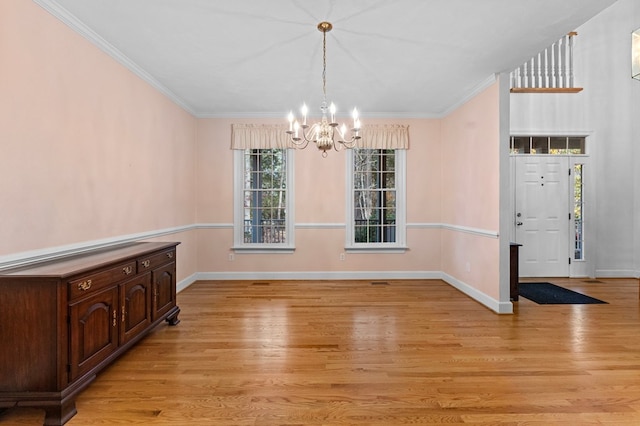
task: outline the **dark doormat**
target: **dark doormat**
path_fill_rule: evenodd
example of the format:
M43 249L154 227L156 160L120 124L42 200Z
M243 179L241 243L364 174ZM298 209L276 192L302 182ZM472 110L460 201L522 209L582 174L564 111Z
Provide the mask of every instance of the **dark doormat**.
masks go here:
M534 283L519 283L518 288L519 295L528 299L538 304L607 304L607 302L564 288L548 282L538 282Z

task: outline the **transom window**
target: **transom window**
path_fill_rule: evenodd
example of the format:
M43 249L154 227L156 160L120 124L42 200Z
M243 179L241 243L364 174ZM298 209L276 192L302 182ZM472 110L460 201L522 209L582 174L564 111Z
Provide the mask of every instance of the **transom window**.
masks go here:
M585 154L585 148L586 138L583 136L511 136L510 141L510 152L512 155L519 154L547 154L556 155L569 154L574 155Z

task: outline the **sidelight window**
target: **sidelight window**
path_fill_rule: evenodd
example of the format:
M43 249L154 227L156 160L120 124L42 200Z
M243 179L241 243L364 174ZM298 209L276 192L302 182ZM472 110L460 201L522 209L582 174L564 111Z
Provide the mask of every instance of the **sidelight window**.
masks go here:
M573 169L574 183L574 217L575 241L574 260L584 260L584 225L583 221L584 203L583 195L584 191L583 172L584 168L584 164L575 164Z

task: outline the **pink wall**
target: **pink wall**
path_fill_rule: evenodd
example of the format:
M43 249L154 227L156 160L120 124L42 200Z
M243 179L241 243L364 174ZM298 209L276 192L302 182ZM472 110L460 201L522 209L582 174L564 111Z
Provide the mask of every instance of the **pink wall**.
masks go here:
M173 103L89 42L31 1L3 0L0 4L0 118L0 200L0 255L48 248L191 224L195 218L195 159L196 119ZM194 272L187 266L178 269L187 274Z
M440 271L494 298L498 298L498 239L460 231L457 227L497 233L499 220L498 89L492 86L444 119L365 120L372 123L401 123L410 125L410 149L407 156L407 251L403 253L347 253L345 261L339 260L345 245L345 163L344 154L332 152L325 159L313 148L295 152L296 223L306 225L296 229L296 251L292 254L236 254L233 261L228 260L233 241L233 155L230 147L231 123L284 123L284 119L196 119L31 1L5 0L0 2L0 124L0 200L0 256L9 255L182 227L188 230L154 239L180 241L178 273L180 279L200 273L312 272L316 271L416 273Z
M442 177L442 222L451 225L454 229L443 231L442 258L442 271L494 298L499 300L499 239L488 234L499 234L500 190L499 146L500 142L499 84L495 83L442 120ZM467 227L475 232L467 232Z
M233 223L233 152L230 148L232 123L286 123L282 120L236 119L203 119L198 122L199 171L197 222L211 227L199 233L198 266L200 272L214 272L357 271L438 271L440 267L440 230L415 226L407 231L408 251L403 254L347 254L344 262L339 259L345 248L345 227L330 227L332 225L345 223L345 177L346 163L344 153L331 152L326 159L312 147L295 152L295 222L306 226L296 229L296 249L294 254L246 254L236 253L234 261L229 261L229 255L233 242L233 233L229 226ZM438 223L440 219L441 174L440 169L440 124L438 119L414 119L410 120L367 120L367 122L408 124L410 132L410 150L407 156L407 222L416 224L425 223ZM228 225L215 228L215 224Z

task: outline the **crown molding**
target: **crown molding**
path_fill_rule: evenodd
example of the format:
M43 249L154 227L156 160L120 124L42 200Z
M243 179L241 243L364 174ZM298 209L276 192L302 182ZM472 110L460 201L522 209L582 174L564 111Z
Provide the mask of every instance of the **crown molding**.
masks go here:
M465 96L456 103L452 105L440 114L440 117L445 117L447 116L459 108L478 95L483 91L492 85L498 80L496 74L492 74L476 86Z
M196 113L185 101L170 90L150 74L134 62L118 49L103 38L54 0L32 0L38 5L107 54L144 81L160 92L177 105L193 116L197 117Z
M276 113L272 112L208 112L194 114L196 118L203 119L239 119L243 118L254 119L272 119L277 118L282 119L285 123L286 115L281 112ZM360 113L360 117L364 119L370 118L371 119L436 119L444 117L444 114L423 113L417 112L366 112ZM345 116L346 120L349 117Z

